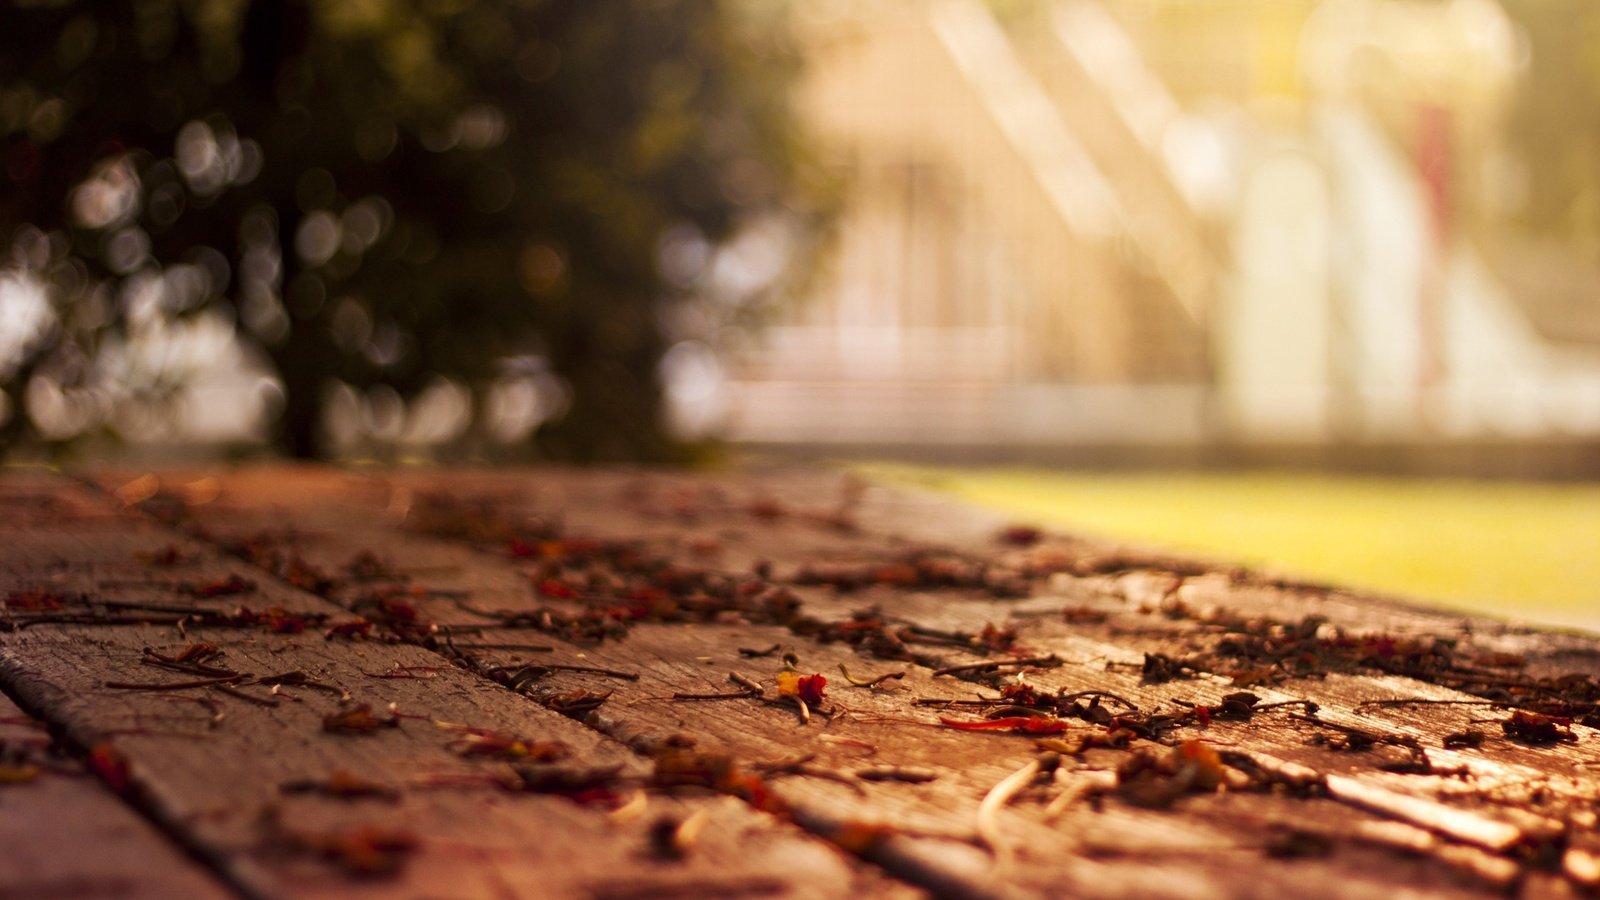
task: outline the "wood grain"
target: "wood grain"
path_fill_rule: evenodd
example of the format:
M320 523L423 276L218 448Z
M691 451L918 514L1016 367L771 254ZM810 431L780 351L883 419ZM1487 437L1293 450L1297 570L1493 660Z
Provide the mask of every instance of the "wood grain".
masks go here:
M0 695L0 742L9 776L21 779L29 769L38 772L27 780L0 783L0 844L7 848L0 856L0 895L22 898L134 898L152 900L180 897L208 900L232 896L231 892L152 825L131 810L76 761L52 751L52 741L44 724L27 716L8 699Z
M835 848L727 797L654 796L643 816L619 820L603 809L552 795L506 794L485 782L506 772L505 764L452 752L459 735L434 723L462 723L536 741L560 743L584 766L616 766L624 776L646 774L646 763L618 741L456 667L424 648L405 644L327 640L318 627L290 635L262 629L159 625L40 624L0 634L0 683L79 748L105 747L128 762L124 799L159 821L236 890L255 896L549 897L654 895L670 884L705 894L819 896L865 891L894 896L902 890ZM9 498L36 498L44 513L0 523L5 550L0 592L39 590L135 603L146 597L213 610L247 607L349 619L341 609L176 534L100 494L47 475L8 477L0 488ZM228 668L257 675L302 672L336 692L290 687L274 694L258 684L236 686L261 702L248 702L210 688L168 692L116 690L106 684L181 681L185 677L141 664L142 647L171 655L200 640L217 643ZM360 827L400 832L416 843L395 874L356 878L334 863L328 841ZM282 791L284 784L321 780L341 771L394 787L399 798L346 800ZM685 819L704 812L702 837L682 860L652 853L650 831L658 818ZM325 732L323 719L355 704L409 717L367 735ZM236 574L256 585L250 592L208 600L190 598L173 585L203 584ZM156 568L148 561L174 546L182 563ZM408 679L373 677L396 670L422 674ZM428 786L463 779L471 785Z
M492 640L547 643L549 653L485 650L469 653L481 667L538 661L638 671L638 682L558 671L529 688L545 701L575 687L615 692L586 724L607 737L641 750L677 734L756 766L810 757L799 772L774 781L800 824L825 837L856 820L890 827L896 835L865 854L892 875L942 893L1113 896L1389 895L1399 888L1436 897L1507 889L1581 891L1595 842L1596 748L1594 731L1576 725L1577 743L1533 749L1495 738L1478 749L1445 750L1441 740L1489 710L1450 706L1372 709L1362 703L1396 697L1456 701L1474 698L1433 684L1382 674L1337 674L1252 689L1264 702L1314 700L1322 721L1415 741L1444 776L1381 772L1394 746L1356 754L1329 748L1329 727L1273 713L1178 734L1247 753L1265 767L1312 773L1325 787L1310 799L1271 793L1194 795L1158 811L1115 801L1070 805L1057 821L1043 810L1064 789L1103 782L1128 755L1119 750L1088 750L1052 784L1028 789L998 817L999 854L976 846L978 808L986 792L1035 756L1026 738L953 732L913 699L994 696L990 686L932 672L994 658L954 646L918 646L913 661L883 661L797 635L785 626L729 619L725 621L639 624L623 640L587 647L538 633L497 633ZM1067 538L1016 551L992 542L1002 521L929 498L856 486L816 472L769 472L731 478L574 471L353 474L270 470L168 476L175 485L217 477L215 496L183 508L180 519L222 545L251 534L295 528L295 552L331 572L362 551L377 551L432 590L461 592L475 608L523 611L564 606L531 588L530 567L493 540L451 541L413 531L407 517L430 496L450 496L481 512L532 525L558 523L570 535L633 540L677 560L738 575L766 568L777 582L792 581L806 566L887 563L928 542L970 558L1024 564L1030 555L1069 554L1085 571L1046 578L1024 599L996 599L981 590L795 587L805 614L836 623L868 608L921 629L977 634L986 624L1014 628L1029 653L1058 655L1066 665L1025 674L1025 681L1047 691L1111 690L1144 708L1179 711L1237 690L1223 674L1204 672L1163 684L1145 684L1138 669L1145 652L1186 653L1206 630L1209 607L1293 621L1315 614L1335 627L1450 638L1474 653L1522 653L1545 672L1576 671L1597 652L1594 641L1411 608L1396 602ZM826 673L835 716L801 726L792 707L754 700L674 701L671 695L728 692L730 670L771 685L782 662L739 653L774 645L794 651L802 671ZM867 768L914 768L934 775L927 783L873 782L855 776ZM906 671L888 690L855 689L837 674L841 663L860 676ZM447 598L418 603L437 622L479 622ZM1279 849L1290 831L1314 835L1311 853ZM1528 863L1521 836L1537 843L1544 858ZM1066 621L1063 609L1097 614Z

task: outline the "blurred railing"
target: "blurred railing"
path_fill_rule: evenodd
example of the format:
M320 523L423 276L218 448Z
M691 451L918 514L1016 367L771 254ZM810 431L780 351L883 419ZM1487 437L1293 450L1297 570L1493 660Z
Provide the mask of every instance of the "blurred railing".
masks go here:
M1295 52L1342 73L1371 51L1358 25L1390 14L1386 0L1276 6L1261 27L1292 46L1277 49L1260 34L1231 38L1213 27L1206 54L1233 38L1260 56L1237 63L1280 93L1240 102L1231 134L1209 131L1166 85L1124 25L1129 11L1094 0L1053 0L1023 25L1009 29L980 0L931 0L927 3L863 5L813 28L807 114L835 152L850 185L837 258L810 298L730 361L729 424L733 439L810 443L987 444L1136 443L1562 440L1600 436L1600 360L1591 347L1551 339L1549 322L1574 321L1539 308L1550 289L1523 293L1529 267L1507 268L1504 252L1485 257L1468 235L1438 232L1429 192L1429 147L1411 146L1415 116L1440 115L1398 83L1376 98L1298 82ZM1428 32L1446 12L1406 8L1393 14L1409 29ZM1228 176L1205 182L1207 164Z
M1181 234L1194 217L1168 224L1175 193L1170 185L1126 198L1102 170L1101 157L1123 158L1120 172L1157 165L1129 129L1098 134L1093 152L1080 140L1086 120L1114 108L1109 102L1066 110L1061 95L1099 89L1087 83L1049 89L985 6L973 0L887 6L818 38L807 105L815 122L849 161L850 199L832 279L792 319L768 331L755 351L733 360L734 437L785 440L811 433L837 439L1022 440L1067 440L1119 431L1085 398L1105 389L1126 398L1131 383L1179 384L1184 410L1162 439L1195 437L1205 368L1199 316L1208 304L1203 243ZM1144 184L1162 182L1159 172L1143 172Z

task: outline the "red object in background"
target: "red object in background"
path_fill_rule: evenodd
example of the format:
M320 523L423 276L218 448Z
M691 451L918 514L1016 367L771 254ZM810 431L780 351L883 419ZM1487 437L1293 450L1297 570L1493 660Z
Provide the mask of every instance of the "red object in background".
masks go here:
M1416 128L1413 155L1424 193L1430 227L1420 279L1418 302L1418 413L1426 420L1428 395L1442 378L1444 365L1441 328L1446 252L1450 238L1450 223L1453 212L1453 182L1455 158L1451 111L1445 107L1424 103L1416 108Z

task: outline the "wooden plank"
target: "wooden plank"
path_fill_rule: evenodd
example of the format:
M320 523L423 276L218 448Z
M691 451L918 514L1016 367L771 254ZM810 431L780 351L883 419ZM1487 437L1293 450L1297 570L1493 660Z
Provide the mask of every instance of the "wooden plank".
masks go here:
M815 777L781 785L812 827L825 833L842 820L864 817L893 826L901 835L875 858L903 876L974 893L1000 886L1030 892L1238 895L1240 871L1250 872L1249 892L1271 893L1334 884L1342 894L1390 893L1396 884L1442 894L1546 877L1508 857L1505 845L1465 839L1498 830L1516 809L1479 810L1498 787L1535 781L1553 798L1581 874L1595 824L1576 815L1595 795L1593 758L1564 746L1551 752L1493 742L1486 752L1426 751L1439 769L1466 768L1474 785L1452 791L1459 778L1373 773L1373 758L1312 743L1328 726L1290 720L1215 723L1197 736L1243 748L1265 764L1334 776L1333 800L1250 795L1192 797L1174 811L1155 812L1122 806L1068 808L1066 833L1025 804L1003 818L1001 868L949 839L972 836L980 797L1031 757L1028 743L1013 737L959 734L938 727L935 714L909 705L909 696L972 697L974 689L931 674L939 665L986 659L954 648L920 653L895 693L832 689L851 712L823 729L797 730L789 711L748 700L675 705L671 692L716 692L728 667L759 675L738 648L773 643L799 648L804 668L833 673L838 663L884 671L840 644L822 645L770 624L640 624L622 642L581 649L557 640L554 659L642 670L649 677L622 686L590 723L637 746L682 730L746 759L775 759L798 750L817 753L812 765L835 775L863 768L851 755L871 746L889 765L925 767L939 776L931 785L842 784ZM636 539L731 572L749 572L764 559L780 580L792 580L803 566L841 562L891 564L906 544L877 532L844 529L817 476L766 477L751 484L641 481L641 476L585 473L396 475L368 479L325 473L286 482L270 471L227 476L219 500L188 511L209 530L239 534L294 522L305 530L303 550L327 565L377 546L434 571L430 586L468 592L477 606L525 611L561 604L534 595L525 576L492 537L472 552L403 529L408 507L431 489L495 497L477 512L492 520L509 510L524 524L559 518L571 534ZM1181 562L1183 577L1138 566L1167 560L1064 541L1073 553L1123 554L1140 575L1055 577L1032 599L998 601L974 592L871 589L848 593L797 586L804 612L843 621L853 610L873 605L929 629L979 633L985 624L1009 624L1035 653L1048 649L1072 663L1028 676L1044 690L1113 690L1144 708L1180 710L1174 699L1211 705L1230 690L1225 678L1203 674L1178 683L1147 686L1136 670L1145 648L1169 648L1185 622L1163 630L1160 606L1138 612L1138 580L1202 580L1204 568ZM1456 720L1426 716L1420 725L1377 719L1358 705L1378 691L1431 690L1435 700L1462 696L1431 686L1368 675L1293 684L1294 691L1255 690L1266 701L1312 699L1323 705L1322 720L1423 742L1440 741ZM858 521L893 523L908 510L924 536L938 504L891 498L847 510ZM1298 822L1340 850L1289 861L1262 854ZM1277 590L1279 610L1318 608L1329 592L1276 589L1259 579L1226 583L1249 603ZM1345 616L1387 617L1396 627L1421 614L1381 602L1341 595ZM943 508L937 524L968 542L991 536L996 523ZM1074 773L1081 781L1100 779L1127 754L1090 750ZM1434 795L1468 809L1418 829L1417 801ZM1065 622L1060 611L1093 605L1106 623ZM1464 641L1534 634L1479 625ZM1550 815L1522 815L1518 832L1537 836ZM460 612L442 604L425 608L441 620ZM1400 864L1396 847L1433 864ZM1586 749L1593 736L1578 726Z
M153 900L181 897L208 900L233 896L223 885L108 790L76 761L52 751L53 742L43 723L29 717L0 694L0 817L0 843L7 851L0 855L0 896L36 898L133 898Z
M1499 757L1527 762L1520 770L1499 771L1498 784L1529 783L1554 786L1558 795L1563 779L1572 778L1566 795L1570 804L1593 795L1593 759L1582 755L1564 759L1565 747L1526 749L1502 741L1492 743ZM987 600L974 601L945 593L909 598L886 591L881 597L850 595L838 599L844 602L833 611L841 614L848 608L875 605L898 610L915 609L917 621L949 630L975 632L994 618L995 604ZM1521 641L1523 648L1547 651L1538 661L1547 666L1554 657L1547 649L1554 643L1568 659L1593 659L1595 643L1577 637L1551 638L1527 629L1508 628L1494 623L1472 622L1460 642L1467 655L1503 653L1514 650L1502 641L1506 636ZM1408 626L1410 634L1429 636L1438 632L1444 621L1462 622L1459 618L1411 609L1377 600L1346 595L1343 604L1351 610L1346 626L1369 630L1376 624L1388 625L1392 632ZM1248 578L1233 588L1234 594L1253 593L1262 608L1280 613L1325 614L1328 597L1339 597L1338 592L1316 589L1262 588L1263 583L1270 586L1270 579ZM1071 638L1075 629L1054 626L1052 621L1030 617L1026 604L1009 604L1022 619L1017 624L1021 640L1031 642L1036 635L1053 648L1056 641ZM878 506L912 510L915 516L898 515L927 534L931 522L948 529L948 523L963 521L957 509L946 515L932 515L928 505L919 501L907 502L891 495L889 503ZM1334 680L1336 684L1361 683L1369 689L1356 695L1335 693L1321 697L1324 704L1342 701L1353 708L1360 701L1375 699L1370 687L1378 687L1392 692L1381 696L1394 697L1395 686L1380 678ZM1138 556L1120 548L1103 548L1078 542L1066 542L1068 549L1081 556L1132 557L1121 562L1122 567L1137 568ZM854 538L841 542L832 550L832 559L859 554L871 559L873 552L868 543ZM798 509L823 494L814 483L809 493L802 489L794 491L791 502ZM1435 739L1460 728L1460 721L1441 724L1455 727L1435 727L1430 734ZM1072 684L1073 690L1105 685L1103 673L1089 683ZM1094 589L1093 579L1071 579L1066 586ZM1484 780L1494 773L1492 765L1475 768L1473 777ZM770 496L774 491L776 479L762 478L759 488ZM822 610L826 603L808 594L807 607ZM1176 560L1179 573L1196 571L1191 562ZM862 509L859 518L877 515L880 523L892 517ZM1436 691L1428 695L1438 699L1460 700L1462 695L1440 694ZM601 504L587 503L578 508L588 511L605 508ZM963 526L968 537L981 532L968 523ZM1573 836L1580 841L1592 841L1592 834L1581 833ZM770 556L775 548L757 547L755 552ZM937 615L950 616L964 610L965 617L938 619ZM1424 691L1431 686L1412 683L1406 686ZM1590 668L1577 667L1566 672L1593 672ZM1152 563L1169 564L1159 556L1150 558ZM979 526L986 531L993 527L992 520ZM1041 635L1034 622L1047 626ZM1193 616L1189 622L1178 624L1193 629ZM1292 608L1297 599L1303 606L1297 611ZM1443 707L1439 710L1460 711L1459 707ZM1561 674L1561 670L1551 669L1544 674ZM1417 778L1398 778L1416 784ZM755 535L758 542L765 532L757 531ZM1288 699L1282 694L1266 699ZM1420 696L1414 692L1402 696Z
M695 894L829 896L861 890L895 897L906 891L832 847L728 797L652 796L644 815L620 817L558 795L502 792L486 782L511 774L505 762L460 753L463 732L435 727L436 722L460 723L568 749L563 769L616 766L620 779L641 779L649 768L624 745L451 664L424 648L409 644L325 639L321 625L287 634L293 621L350 620L339 608L178 535L83 488L37 474L0 481L0 501L15 507L37 503L40 512L0 523L0 587L12 625L32 616L172 617L106 606L106 601L188 606L224 617L241 604L266 618L253 627L157 624L32 623L0 635L0 682L81 748L101 746L127 765L126 797L183 839L236 889L256 896L388 896L473 897L656 896L684 890ZM196 641L214 642L226 654L211 663L259 676L300 671L333 690L287 685L277 694L247 678L229 686L255 699L251 702L213 687L182 691L121 690L108 685L199 680L143 663L145 646L172 658ZM652 852L652 832L663 817L703 825L700 838L682 860ZM393 789L389 796L348 799L286 789L325 781L342 771ZM352 710L357 703L386 719L390 708L410 717L368 733L329 733L325 717ZM237 594L197 598L234 576L251 585ZM398 870L357 877L360 869L383 869L392 854ZM409 851L378 852L383 841L411 845ZM416 678L375 677L408 672Z

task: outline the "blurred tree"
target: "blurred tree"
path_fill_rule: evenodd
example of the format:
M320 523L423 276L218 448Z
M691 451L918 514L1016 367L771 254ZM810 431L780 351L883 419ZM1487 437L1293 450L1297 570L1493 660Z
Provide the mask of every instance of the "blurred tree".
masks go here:
M60 397L105 375L102 360L153 316L177 319L228 310L246 343L266 351L284 393L274 439L283 452L304 458L327 449L319 428L331 387L386 401L389 411L445 378L468 388L480 415L494 385L521 386L544 453L575 458L661 457L669 448L660 426L661 308L693 288L694 277L664 277L658 259L666 235L687 236L705 253L763 215L820 216L822 194L805 169L786 98L798 68L778 4L684 0L472 2L465 0L152 0L131 4L60 0L8 0L0 36L0 253L10 246L13 267L46 285L52 309L31 332L13 334L0 365L8 400L7 445L28 436L40 378ZM139 386L141 400L158 403L179 387L170 377Z

